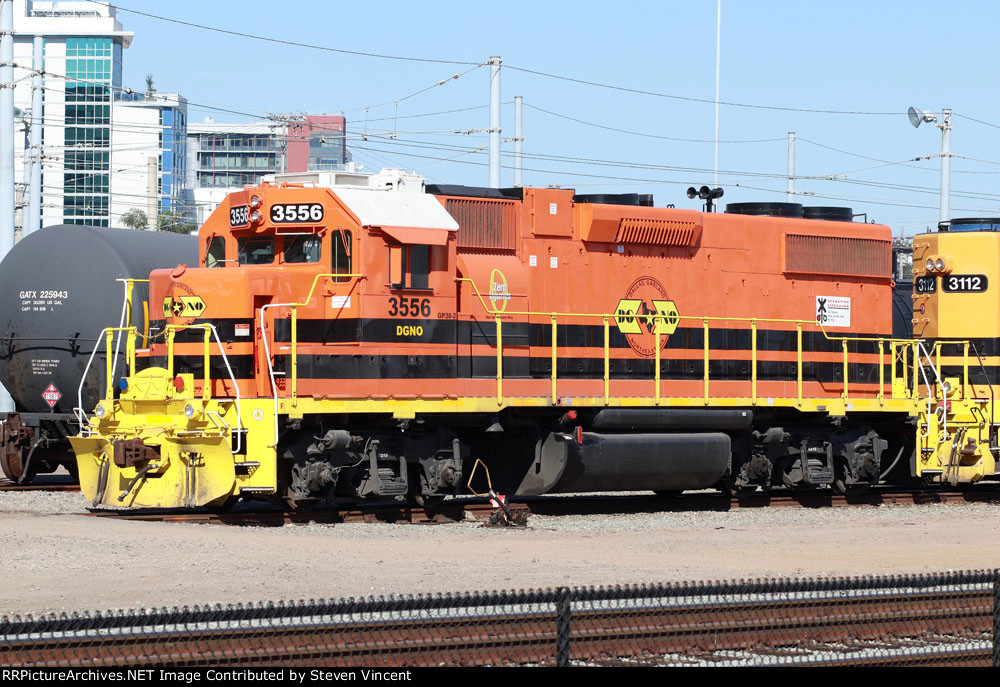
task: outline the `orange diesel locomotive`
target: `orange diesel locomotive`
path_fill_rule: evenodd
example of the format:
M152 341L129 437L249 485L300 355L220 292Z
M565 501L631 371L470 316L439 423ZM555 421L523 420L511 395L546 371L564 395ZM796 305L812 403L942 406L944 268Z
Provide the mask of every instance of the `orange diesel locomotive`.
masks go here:
M802 219L800 205L740 206L722 214L654 207L646 196L580 196L567 189L482 189L425 185L418 176L385 171L378 175L323 173L288 175L229 195L200 229L200 264L151 273L149 339L129 330L129 366L74 441L84 493L95 503L154 506L221 506L241 497L271 497L296 504L407 496L422 504L479 487L488 475L496 491L521 494L644 489L665 493L716 486L730 490L787 485L831 485L842 491L875 482L907 440L905 418L915 413L911 370L899 361L903 344L891 341L891 234L886 226L854 223L835 208L822 219ZM476 460L487 468L469 482Z

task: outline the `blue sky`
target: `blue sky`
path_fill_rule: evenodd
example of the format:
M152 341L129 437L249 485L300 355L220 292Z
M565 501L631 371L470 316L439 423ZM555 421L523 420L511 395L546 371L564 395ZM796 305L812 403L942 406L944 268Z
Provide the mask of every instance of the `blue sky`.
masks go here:
M249 118L207 109L206 105L263 117L270 113L344 113L348 120L348 147L367 170L393 165L414 169L436 182L487 185L487 133L451 133L488 127L489 67L473 68L494 54L503 57L502 101L525 98L525 185L556 184L586 192L653 192L657 205L699 206L684 195L688 185L712 184L714 104L602 88L528 73L525 69L626 88L710 101L714 98L716 1L655 2L425 3L203 1L122 0L121 7L237 32L352 51L473 63L458 65L375 58L283 45L216 33L122 11L119 19L136 37L124 56L124 84L138 89L149 72L161 92L180 92L190 100L190 120L245 121ZM788 131L797 132L796 175L838 179L798 179L795 185L806 205L847 205L910 235L938 220L939 159L893 164L940 152L940 132L931 124L913 130L904 114L910 105L933 111L953 108L952 165L952 216L1000 216L1000 114L993 30L1000 20L1000 5L993 2L856 1L722 0L721 101L757 107L721 106L720 140L720 152L720 182L727 202L785 200ZM513 136L513 104L503 105L503 137ZM469 73L394 104L398 100L472 68ZM793 109L852 111L866 114L824 114ZM512 144L504 143L504 165L511 165ZM503 169L503 185L512 185L513 170ZM479 108L430 116L414 116L465 108Z

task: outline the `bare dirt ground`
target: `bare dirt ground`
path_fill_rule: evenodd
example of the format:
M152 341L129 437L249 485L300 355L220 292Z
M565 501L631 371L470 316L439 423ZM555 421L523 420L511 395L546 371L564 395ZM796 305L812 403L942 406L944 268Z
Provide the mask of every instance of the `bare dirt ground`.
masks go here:
M783 509L586 516L532 516L527 530L483 528L476 522L435 525L341 524L254 528L120 521L85 517L85 499L78 493L24 492L0 494L0 615L85 610L418 593L775 577L804 577L933 572L1000 567L1000 504L905 506L822 509Z

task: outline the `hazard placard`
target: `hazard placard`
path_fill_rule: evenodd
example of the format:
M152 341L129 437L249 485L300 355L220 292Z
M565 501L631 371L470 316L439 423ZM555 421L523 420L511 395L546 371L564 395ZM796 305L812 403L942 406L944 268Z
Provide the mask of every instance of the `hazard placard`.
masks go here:
M42 396L51 409L53 408L57 402L61 399L62 395L60 391L52 384L50 383L46 389L43 392Z

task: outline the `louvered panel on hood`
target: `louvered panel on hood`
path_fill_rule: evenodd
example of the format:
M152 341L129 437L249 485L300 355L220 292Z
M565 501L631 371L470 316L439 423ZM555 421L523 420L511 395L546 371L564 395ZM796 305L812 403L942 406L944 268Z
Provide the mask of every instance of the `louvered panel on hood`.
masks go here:
M620 220L614 243L629 243L676 246L688 246L693 245L701 229L700 225L693 222L679 220L639 219L626 217Z
M448 198L445 207L459 225L457 240L457 248L459 252L471 252L482 251L512 253L516 251L517 226L517 201L458 198Z
M846 275L876 277L889 277L892 251L891 241L862 238L785 234L785 272L832 275Z

